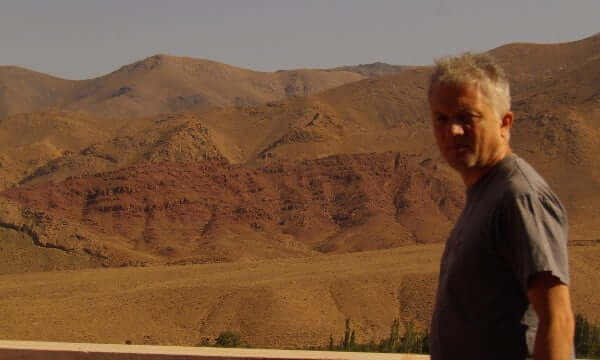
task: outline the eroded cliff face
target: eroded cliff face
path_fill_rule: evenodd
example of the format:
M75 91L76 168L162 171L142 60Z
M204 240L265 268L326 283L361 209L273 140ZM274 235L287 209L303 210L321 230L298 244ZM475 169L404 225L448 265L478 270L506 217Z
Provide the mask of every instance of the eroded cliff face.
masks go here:
M247 260L308 255L316 253L357 251L390 248L413 243L440 242L458 214L462 201L462 189L455 179L449 179L432 161L390 152L381 154L343 155L314 160L298 161L279 161L257 168L218 161L208 161L196 163L168 163L140 165L91 176L72 177L58 184L47 184L34 187L15 187L3 192L4 211L0 214L0 220L8 226L28 233L41 245L88 253L101 257L106 266L145 263L187 263Z
M73 221L51 212L24 206L7 198L0 196L0 229L2 233L2 264L0 272L6 274L25 272L76 269L115 265L117 256L113 256L112 262L107 256L112 250L104 244L111 242L107 236L103 236ZM129 265L139 263L134 260L128 260Z

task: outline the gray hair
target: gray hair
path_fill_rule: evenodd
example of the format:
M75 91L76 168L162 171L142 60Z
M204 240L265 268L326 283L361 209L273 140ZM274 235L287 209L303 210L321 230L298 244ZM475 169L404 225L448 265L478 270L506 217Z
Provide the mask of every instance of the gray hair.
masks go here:
M435 86L461 86L471 84L477 84L483 94L489 100L490 104L495 110L498 116L502 116L505 112L510 111L510 105L511 101L509 83L506 74L502 68L491 55L485 54L472 54L467 52L459 56L454 57L452 56L436 59L434 71L430 78L428 96L431 97L432 88Z

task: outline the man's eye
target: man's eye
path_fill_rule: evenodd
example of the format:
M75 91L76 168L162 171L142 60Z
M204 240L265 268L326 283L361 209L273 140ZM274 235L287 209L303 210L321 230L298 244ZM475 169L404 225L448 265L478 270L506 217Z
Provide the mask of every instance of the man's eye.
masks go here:
M472 124L477 117L477 115L468 113L464 113L466 114L459 114L457 117L457 121L464 124Z
M435 119L436 119L436 122L441 123L447 122L448 118L446 115L438 114Z

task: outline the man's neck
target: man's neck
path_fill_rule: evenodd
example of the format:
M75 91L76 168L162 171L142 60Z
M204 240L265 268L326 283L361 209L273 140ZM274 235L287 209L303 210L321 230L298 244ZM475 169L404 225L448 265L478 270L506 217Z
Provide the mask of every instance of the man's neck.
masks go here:
M461 173L462 178L466 188L468 188L474 184L482 177L491 169L497 164L501 162L503 159L512 154L512 150L508 146L505 150L501 151L498 155L494 157L494 160L490 162L487 166L477 168Z

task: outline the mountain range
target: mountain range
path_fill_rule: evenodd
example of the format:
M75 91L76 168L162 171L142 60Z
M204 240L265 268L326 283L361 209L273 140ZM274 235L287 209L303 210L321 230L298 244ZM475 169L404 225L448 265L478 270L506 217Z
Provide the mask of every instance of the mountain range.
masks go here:
M328 258L354 263L364 252L376 265L378 256L386 259L400 251L409 263L408 249L421 249L435 259L465 200L462 182L440 157L433 140L426 94L431 67L393 65L378 63L318 70L303 69L265 73L237 68L207 60L155 55L95 79L74 81L61 79L16 67L0 67L0 273L20 279L23 273L107 267L149 266L159 274L174 265L219 269L216 263L247 264L273 264L292 260L318 264ZM574 42L558 44L509 44L489 51L505 68L510 77L515 120L511 140L514 151L534 165L555 190L568 210L576 287L575 307L587 314L600 313L600 307L584 289L599 284L592 269L600 235L600 166L595 156L600 148L600 34ZM397 306L412 308L421 302L430 304L435 285L436 272L430 267L422 271L412 267L393 279L413 283L419 291L400 285ZM356 317L362 328L373 336L389 325L379 319L373 331L352 301L343 300L337 311ZM283 340L255 339L254 344L296 346L293 333ZM418 326L426 326L430 306L418 310ZM372 292L382 291L386 276L378 274ZM328 338L327 325L310 339ZM260 322L257 318L233 311L236 318ZM336 281L329 279L311 295L324 291ZM412 317L402 309L392 312L407 319ZM269 288L275 298L281 293L276 288ZM332 322L344 322L338 313ZM286 292L302 291L285 286Z

